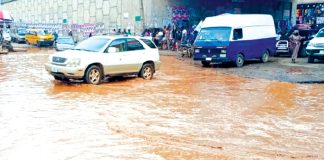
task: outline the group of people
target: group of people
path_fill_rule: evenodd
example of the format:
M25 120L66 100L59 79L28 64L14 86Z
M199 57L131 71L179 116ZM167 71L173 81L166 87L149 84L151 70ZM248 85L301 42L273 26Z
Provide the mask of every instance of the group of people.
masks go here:
M194 30L196 28L192 27L188 29L190 27L179 27L175 26L173 27L169 26L165 26L162 28L158 28L146 29L142 34L142 36L148 37L152 37L152 39L157 46L164 50L171 50L175 51L184 46L192 45L198 33L198 32Z
M112 30L112 35L132 35L131 31L129 28L128 30L124 29L123 31L120 29L117 30L115 29Z

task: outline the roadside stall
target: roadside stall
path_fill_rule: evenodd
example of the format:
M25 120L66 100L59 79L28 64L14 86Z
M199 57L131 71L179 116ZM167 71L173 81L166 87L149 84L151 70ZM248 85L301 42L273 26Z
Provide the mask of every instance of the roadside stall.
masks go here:
M308 4L298 4L297 6L296 15L297 19L296 23L299 24L308 24L312 26L316 26L317 25L319 26L318 30L322 27L324 26L324 3L312 3Z

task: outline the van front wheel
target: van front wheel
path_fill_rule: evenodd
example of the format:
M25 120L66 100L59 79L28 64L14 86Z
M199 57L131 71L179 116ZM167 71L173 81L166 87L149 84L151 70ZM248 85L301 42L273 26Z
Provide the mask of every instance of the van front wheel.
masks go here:
M268 62L269 58L269 53L270 52L266 51L262 54L261 61L263 63L264 63Z
M235 62L236 67L242 67L244 64L244 58L242 54L238 54Z

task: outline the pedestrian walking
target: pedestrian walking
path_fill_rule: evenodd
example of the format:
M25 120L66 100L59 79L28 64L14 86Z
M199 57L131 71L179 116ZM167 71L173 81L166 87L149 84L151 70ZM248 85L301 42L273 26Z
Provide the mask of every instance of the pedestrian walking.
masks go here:
M122 34L121 29L118 29L117 35L121 35Z
M166 41L166 49L168 49L169 51L170 47L170 46L172 38L169 26L166 31L165 37Z
M128 29L127 35L131 35L131 31L132 30Z
M295 30L291 36L289 38L293 46L293 53L291 59L292 59L292 63L296 63L296 62L298 55L299 50L301 43L300 41L304 38L299 35L299 31L297 30Z
M112 31L112 35L116 35L117 33L116 29L113 29Z
M73 37L73 34L71 29L68 34L68 36Z
M150 37L151 35L149 30L147 29L146 28L145 35L146 37Z

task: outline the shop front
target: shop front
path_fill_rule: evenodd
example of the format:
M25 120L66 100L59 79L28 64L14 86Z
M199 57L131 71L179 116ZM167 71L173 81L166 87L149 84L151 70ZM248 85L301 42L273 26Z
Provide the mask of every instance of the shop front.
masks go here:
M312 26L317 25L324 25L324 3L311 3L307 4L299 4L297 5L296 16L296 24L308 24Z

